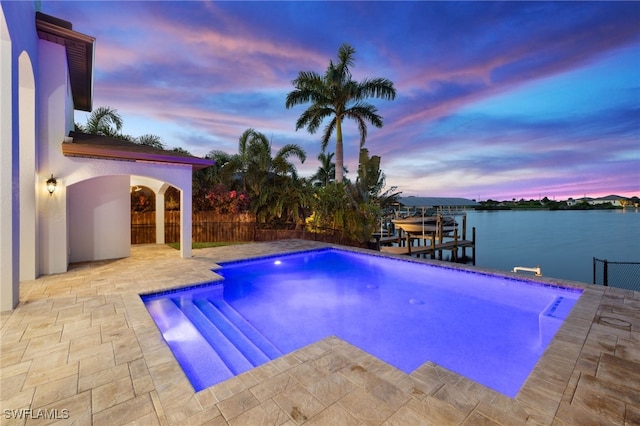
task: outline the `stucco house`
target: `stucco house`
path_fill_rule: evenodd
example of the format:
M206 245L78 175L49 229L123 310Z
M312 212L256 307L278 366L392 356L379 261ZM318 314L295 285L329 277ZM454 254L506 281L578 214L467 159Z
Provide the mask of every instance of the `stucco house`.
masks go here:
M590 199L586 202L591 205L600 205L609 203L613 206L620 207L624 206L629 200L623 197L616 195L609 195L609 196L592 199Z
M157 213L156 243L163 243L164 192L170 185L180 190L181 212L181 257L191 257L191 222L192 170L213 165L212 161L168 151L158 150L104 137L74 133L74 110L91 111L93 99L93 71L96 42L93 37L73 31L72 23L37 12L37 2L1 1L0 9L0 222L0 311L12 310L19 303L20 281L34 279L41 275L65 272L71 262L129 257L131 242L131 210L130 187L138 185L149 187L156 193ZM47 187L47 180L55 180L55 186Z
M570 198L567 202L568 206L573 206L579 203L586 203L593 206L597 205L610 204L616 207L623 207L628 205L632 205L632 201L628 198L615 195L609 195L609 196L597 198L584 197L577 200Z

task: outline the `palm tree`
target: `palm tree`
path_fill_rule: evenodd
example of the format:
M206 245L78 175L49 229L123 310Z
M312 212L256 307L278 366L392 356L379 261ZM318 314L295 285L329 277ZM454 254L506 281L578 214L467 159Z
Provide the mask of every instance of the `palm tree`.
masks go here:
M306 153L298 144L287 144L280 148L272 158L272 148L271 144L265 135L259 132L254 132L254 136L251 140L246 149L247 153L246 165L246 183L250 193L256 195L265 190L268 183L275 178L294 179L298 179L296 167L290 161L291 158L297 158L302 164L306 159Z
M322 150L324 151L334 130L336 134L336 183L342 183L344 171L342 122L346 119L354 119L358 125L360 136L360 148L364 145L367 134L367 122L379 128L384 125L381 116L377 114L377 107L363 100L373 97L389 100L395 99L396 91L391 80L383 78L364 79L361 83L353 80L349 67L354 65L355 49L347 44L342 44L338 51L338 64L330 63L323 77L314 71L301 71L292 82L295 89L286 96L286 108L311 102L311 106L299 117L296 123L296 130L305 127L312 134L316 132L325 118L333 117L325 128L322 139Z
M384 172L380 168L380 156L375 156L369 157L369 151L363 147L360 151L358 177L355 184L348 183L346 186L346 191L354 216L356 225L353 237L362 242L369 241L381 218L385 209L389 208L392 204L396 202L400 194L395 186L390 188L383 192L385 187L386 179Z
M247 129L240 138L239 145L239 153L232 158L226 165L242 173L243 185L243 190L249 193L252 200L252 209L258 221L265 224L275 224L294 223L300 220L300 210L305 203L306 193L302 188L304 183L298 179L296 167L290 160L297 157L303 164L306 159L306 154L302 148L295 144L287 144L282 147L272 157L272 145L265 135L252 129Z
M134 139L134 142L138 144L164 150L167 148L159 136L151 134L145 134ZM190 154L185 149L179 148L183 150L181 151L176 150L178 149L174 149L175 152L180 152Z
M332 160L335 154L333 153L329 153L321 152L317 157L321 164L317 171L310 179L314 182L314 186L328 186L330 182L335 179L335 164Z
M117 110L110 107L100 107L92 111L85 126L83 127L79 125L77 127L82 131L90 134L101 135L118 138L123 126L123 118L118 114Z
M250 128L245 130L239 139L238 153L229 158L224 165L227 173L240 173L242 184L242 191L247 192L247 176L251 163L257 161L253 157L261 152L266 152L269 145L268 140L264 134L257 132L254 129ZM259 146L263 148L258 149Z
M211 186L218 184L223 184L230 189L236 189L237 184L235 180L236 172L233 168L232 160L233 156L223 151L217 150L213 150L204 156L207 159L214 160L214 165L201 170L206 171L206 172L211 182Z

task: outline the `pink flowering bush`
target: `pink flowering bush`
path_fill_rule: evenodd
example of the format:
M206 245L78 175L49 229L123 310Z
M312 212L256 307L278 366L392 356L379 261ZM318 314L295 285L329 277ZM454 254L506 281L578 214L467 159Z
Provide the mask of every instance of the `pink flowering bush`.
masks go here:
M249 196L243 192L238 192L234 190L228 191L223 184L219 184L206 192L204 205L205 209L222 214L247 212L250 208L251 200Z

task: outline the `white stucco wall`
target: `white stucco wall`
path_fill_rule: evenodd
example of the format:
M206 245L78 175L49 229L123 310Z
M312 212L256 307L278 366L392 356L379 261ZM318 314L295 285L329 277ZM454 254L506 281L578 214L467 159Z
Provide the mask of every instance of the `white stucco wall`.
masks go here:
M38 167L36 191L39 208L38 216L39 230L38 235L40 259L39 274L61 273L67 271L68 260L67 204L63 170L64 158L61 151L60 145L68 131L66 127L66 108L68 92L68 70L65 47L39 39L38 45L39 55L39 83L38 99L40 114L38 133ZM49 195L44 184L51 174L58 180L58 186L53 195Z
M36 167L37 163L36 152L36 93L34 71L28 52L21 52L18 61L19 69L18 74L19 96L18 108L19 118L19 155L20 169L19 173L20 191L20 281L35 279L38 275L37 235L38 223L36 217L37 208L35 191L36 185Z
M73 127L73 107L65 47L39 39L35 27L36 2L1 1L0 6L0 180L0 254L0 311L8 311L19 303L21 268L25 280L44 274L65 272L70 261L99 259L127 256L130 250L130 175L154 178L161 188L169 184L181 190L182 207L181 257L191 257L191 166L64 157L60 145ZM59 183L52 196L46 191L45 182L53 174Z
M69 262L75 262L119 258L130 256L130 244L131 238L129 176L120 175L99 177L82 181L67 187L69 219Z
M12 40L8 28L8 24L3 5L0 3L0 183L0 207L0 254L0 311L7 311L12 309L17 305L19 297L19 233L14 228L19 219L19 205L14 202L15 195L14 190L17 186L17 182L14 178L18 172L18 168L14 163L14 146L17 153L18 145L18 139L13 130L17 125L13 119L18 117L14 112L14 95L17 91L17 85L13 84Z

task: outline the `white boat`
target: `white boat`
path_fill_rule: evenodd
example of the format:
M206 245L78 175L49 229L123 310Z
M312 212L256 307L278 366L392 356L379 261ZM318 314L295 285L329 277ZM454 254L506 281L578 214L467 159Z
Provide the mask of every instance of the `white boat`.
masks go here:
M395 226L411 234L435 234L438 229L438 216L412 216L412 217L393 219L392 222ZM441 216L442 224L442 231L445 235L456 230L458 225L454 218L446 216Z

